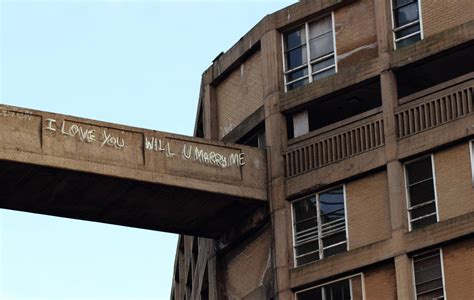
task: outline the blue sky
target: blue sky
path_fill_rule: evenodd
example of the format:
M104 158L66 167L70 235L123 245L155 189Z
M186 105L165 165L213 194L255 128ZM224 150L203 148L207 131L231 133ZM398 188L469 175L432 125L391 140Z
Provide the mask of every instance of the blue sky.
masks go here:
M193 131L201 74L218 54L230 47L265 15L295 2L288 0L221 1L83 0L44 1L22 0L0 0L0 103L49 111L135 126L191 135ZM0 300L122 300L169 299L169 295L176 242L176 235L158 232L4 210L0 210Z

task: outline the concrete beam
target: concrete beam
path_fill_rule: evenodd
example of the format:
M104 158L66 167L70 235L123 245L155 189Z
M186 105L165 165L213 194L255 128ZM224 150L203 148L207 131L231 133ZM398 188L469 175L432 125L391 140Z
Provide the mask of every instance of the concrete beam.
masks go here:
M7 190L0 195L0 207L5 208L156 230L170 231L208 237L217 237L233 225L233 221L266 204L267 197L266 176L266 159L264 151L255 148L219 142L79 118L0 105L0 149L1 181L9 184Z

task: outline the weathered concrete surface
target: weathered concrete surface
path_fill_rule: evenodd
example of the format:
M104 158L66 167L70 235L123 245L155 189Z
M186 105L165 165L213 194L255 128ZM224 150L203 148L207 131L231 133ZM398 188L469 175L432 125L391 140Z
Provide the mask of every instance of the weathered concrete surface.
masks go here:
M256 208L266 205L266 160L264 151L254 148L107 123L56 114L0 105L0 179L2 183L0 194L0 207L4 208L143 228L209 237L216 237L229 228L238 220Z

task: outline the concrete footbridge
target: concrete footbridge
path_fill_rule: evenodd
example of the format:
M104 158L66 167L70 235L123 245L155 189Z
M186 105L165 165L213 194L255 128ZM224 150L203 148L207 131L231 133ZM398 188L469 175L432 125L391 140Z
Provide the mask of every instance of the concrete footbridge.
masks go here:
M267 203L266 153L261 149L109 123L40 111L0 105L0 207L2 208L113 224L206 237L216 237L232 227L238 220Z

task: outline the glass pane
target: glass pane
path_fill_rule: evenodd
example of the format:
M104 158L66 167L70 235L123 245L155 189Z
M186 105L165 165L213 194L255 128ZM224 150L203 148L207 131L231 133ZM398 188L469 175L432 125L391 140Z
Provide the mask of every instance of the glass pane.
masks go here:
M310 242L302 245L300 246L295 247L296 256L298 256L311 252L318 250L318 241L313 241L315 242Z
M409 187L410 204L412 206L427 202L435 199L433 182L432 179L427 181L426 181Z
M294 49L286 53L287 61L287 71L307 63L307 56L306 47L300 47L295 49Z
M423 227L428 225L433 224L437 222L437 217L438 216L434 215L432 216L415 221L411 223L412 225L412 229L415 229Z
M434 290L441 289L443 288L442 279L440 278L438 279L421 284L416 286L417 294L420 294Z
M304 220L315 217L316 215L316 200L315 195L311 197L306 198L293 202L294 220L295 223Z
M319 260L319 253L317 252L312 254L298 258L297 257L296 263L298 266L309 263L315 261Z
M404 5L414 2L416 2L416 0L393 0L393 8L397 8Z
M305 68L292 72L287 74L287 82L290 82L299 78L303 77L308 74L308 70L305 66Z
M430 290L423 287L427 286L431 286L431 282L436 282L438 279L441 280L441 268L439 264L415 272L415 279L420 291L425 291Z
M443 290L442 288L425 294L419 295L417 296L417 300L423 300L444 299L443 295L444 296Z
M312 64L312 71L313 73L325 68L331 66L335 64L334 61L334 56L331 57L326 59L318 62L319 63Z
M350 285L349 287L350 282L348 278L345 280L339 281L323 287L325 291L326 296L326 300L349 300L351 299L350 292Z
M332 25L331 16L328 16L324 18L309 24L309 30L310 34L309 35L309 39L311 39L322 35L329 32L332 32Z
M334 50L333 45L334 47L332 33L329 33L314 39L309 42L310 46L310 54L311 60L313 60L329 54L333 52Z
M327 247L332 245L346 240L346 235L345 231L342 231L342 232L323 238L323 247Z
M322 296L322 292L321 288L313 288L315 289L308 290L303 292L297 293L297 300L323 300Z
M305 30L304 26L301 27L287 34L285 39L286 43L286 49L284 50L289 50L294 48L305 44Z
M295 226L297 232L300 232L307 229L312 228L316 228L316 233L317 231L317 220L315 216L314 218L300 223L297 223Z
M399 27L412 22L416 20L418 20L419 16L418 11L418 5L416 2L399 8L394 11L394 17L396 26L394 27Z
M334 211L345 208L344 207L344 196L342 186L341 188L337 188L332 190L321 193L317 196L319 196L320 210L321 214L325 214L325 213Z
M329 76L335 74L335 68L330 68L332 69L329 69L320 73L313 75L313 81L315 81Z
M426 215L436 212L436 205L433 201L431 204L414 209L411 212L411 219L413 219Z
M287 90L289 91L302 86L307 84L309 82L307 78L304 79L287 85Z
M420 30L420 26L419 24L415 24L415 25L407 27L407 28L401 30L396 32L395 37L396 35L396 39L406 36L415 32L421 31Z
M414 259L414 264L415 270L416 272L425 270L426 269L435 266L440 266L440 254L438 250L428 252L421 255L416 256Z
M416 43L416 42L421 40L421 34L417 34L409 38L396 42L397 48L402 48L402 47L410 45Z
M323 224L331 222L336 220L345 219L344 218L345 213L344 209L340 209L332 212L327 213L321 216L321 221ZM340 223L343 223L343 221L341 220ZM332 226L332 223L331 225L328 226Z
M343 244L333 247L323 250L323 255L324 257L328 257L339 253L347 251L347 248L346 243L343 243Z
M428 178L431 178L432 176L431 157L429 156L427 157L408 164L406 165L406 169L408 177L408 183L410 184L415 183Z

